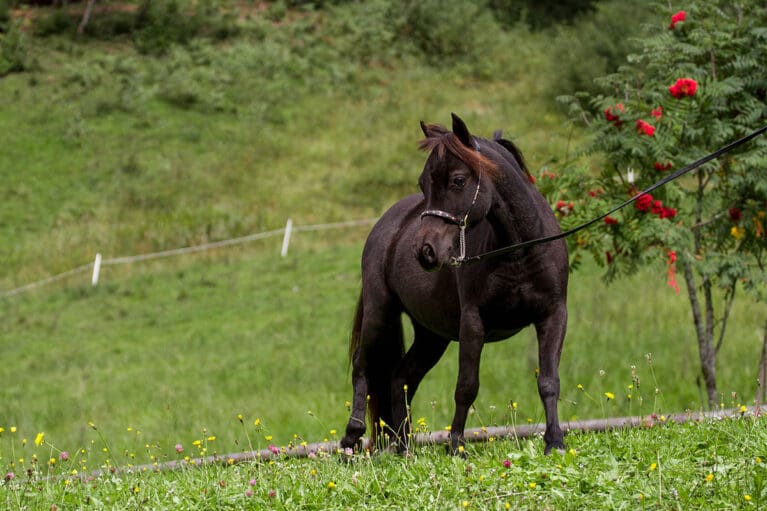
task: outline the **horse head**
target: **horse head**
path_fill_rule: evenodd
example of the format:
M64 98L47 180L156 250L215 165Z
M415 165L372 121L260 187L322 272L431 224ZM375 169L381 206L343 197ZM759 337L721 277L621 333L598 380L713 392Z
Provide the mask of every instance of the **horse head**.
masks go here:
M490 209L493 195L493 179L498 173L497 164L483 154L478 139L471 135L464 122L456 115L452 113L452 132L439 125L427 125L422 122L421 127L426 138L419 143L420 148L430 152L419 180L419 186L424 196L425 208L421 215L421 224L416 238L414 250L420 265L428 271L437 271L444 265L459 262L465 255L464 233L466 229L483 219Z

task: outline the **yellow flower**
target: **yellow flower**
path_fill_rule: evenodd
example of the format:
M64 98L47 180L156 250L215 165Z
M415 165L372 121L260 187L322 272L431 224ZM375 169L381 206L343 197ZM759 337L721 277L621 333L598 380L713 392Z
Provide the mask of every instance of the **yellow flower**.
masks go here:
M192 442L192 445L197 447L201 446L202 442L201 440L197 439Z
M535 489L537 485L535 482L530 482L528 486L529 486L530 489Z
M335 436L337 432L337 430L335 429L331 429L329 432L331 436Z
M740 409L739 409L741 414L742 414L746 413L748 409L746 405L741 405Z
M613 400L615 397L615 395L611 392L605 392L604 394L608 400Z
M709 473L705 478L705 480L707 483L712 481L714 477L714 475L713 473Z
M265 438L266 441L271 441L273 438L273 436L271 435L266 435Z
M468 508L469 504L469 501L465 500L463 501L462 502L462 507L464 508Z
M656 463L652 463L650 466L649 470L652 471L656 470L657 466L657 464Z
M731 236L735 238L737 240L739 240L743 238L745 234L745 229L741 227L735 226L733 226L730 231Z
M237 414L237 417L238 421L242 423L243 421L243 415L241 414Z
M511 509L511 504L509 502L505 502L504 505L504 509L509 510Z
M744 494L744 498L746 502L750 502L752 498L749 494L746 494L745 496Z
M209 436L207 439L208 442L212 442L216 440L216 437L214 436Z
M328 489L333 490L336 486L334 482L332 481L331 480L328 484Z
M0 434L6 431L5 430L3 427L0 427Z
M755 457L755 462L758 464L762 462L762 459L758 456Z
M583 385L579 383L577 386L577 389L583 391L581 390L585 390L584 389Z
M259 427L261 425L261 421L258 417L254 422L254 425L255 427Z
M11 434L12 433L16 433L17 429L17 427L16 426L12 426L10 429Z
M383 419L379 419L379 425L381 428L385 428L386 426L386 424L384 420Z
M44 439L44 432L43 434L42 432L37 434L35 440L35 444L36 446L40 446L43 443Z
M516 402L512 402L512 408L513 410L517 410L518 408L518 403Z

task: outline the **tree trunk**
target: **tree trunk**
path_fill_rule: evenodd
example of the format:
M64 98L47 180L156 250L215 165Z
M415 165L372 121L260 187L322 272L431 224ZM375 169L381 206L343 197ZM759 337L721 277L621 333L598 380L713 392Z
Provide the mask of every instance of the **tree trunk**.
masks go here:
M701 372L705 386L709 409L715 409L718 401L718 395L716 381L716 352L713 341L713 306L710 281L704 278L703 285L705 304L705 317L699 301L692 268L689 262L683 263L685 280L692 311L699 351L699 356L701 367Z
M78 35L82 35L84 32L84 30L88 23L92 12L93 7L95 3L95 0L88 0L81 22L78 27L77 30Z
M767 401L767 391L765 379L767 378L767 323L765 323L765 331L759 365L758 376L758 383L756 401L757 406Z

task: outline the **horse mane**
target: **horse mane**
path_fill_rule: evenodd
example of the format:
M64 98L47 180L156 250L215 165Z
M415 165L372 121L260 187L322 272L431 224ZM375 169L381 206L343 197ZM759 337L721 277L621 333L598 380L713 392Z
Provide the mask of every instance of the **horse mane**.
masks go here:
M506 149L513 157L519 165L521 169L531 183L535 183L535 179L530 173L523 155L520 149L511 141L502 137L502 131L499 129L494 132L493 137L493 141L494 141Z
M497 163L491 160L475 149L467 147L453 132L448 130L442 126L437 124L424 125L424 130L427 135L418 145L419 149L431 152L436 150L439 157L442 159L447 151L462 161L477 175L484 173L494 180L500 176L500 170Z

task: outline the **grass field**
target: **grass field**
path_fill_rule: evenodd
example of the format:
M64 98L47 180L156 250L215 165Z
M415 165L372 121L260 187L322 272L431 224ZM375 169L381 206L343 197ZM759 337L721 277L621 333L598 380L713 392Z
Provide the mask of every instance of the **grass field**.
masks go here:
M105 476L90 484L66 477L49 481L37 477L192 456L339 438L348 416L350 376L346 358L349 329L359 289L359 259L366 227L296 235L287 258L279 258L279 237L214 251L102 269L100 286L92 287L86 272L17 296L0 297L0 468L15 476L0 483L1 500L8 508L63 509L72 507L340 509L359 506L409 508L575 508L600 503L606 508L764 505L763 418L607 435L573 435L568 439L576 454L541 458L539 441L471 447L469 463L424 449L412 459L384 456L347 466L330 459L296 460L176 473L155 478L146 474ZM141 56L127 41L73 41L63 36L30 40L31 69L0 79L0 245L0 292L91 262L97 251L109 258L165 250L280 228L289 216L299 225L376 217L398 198L413 191L425 156L416 150L420 120L447 123L451 110L460 114L475 133L488 137L498 127L522 147L533 172L574 155L583 137L543 93L552 67L548 38L521 32L495 44L496 74L476 72L467 61L432 65L410 54L385 60L347 58L340 36L312 30L321 13L305 13L294 23L268 23L223 44L199 41L161 56ZM571 276L569 330L562 361L561 419L668 413L702 408L697 349L686 298L666 287L664 262L606 286L598 266L589 260ZM480 394L468 426L543 420L535 382L535 338L529 330L483 351ZM756 365L763 335L763 307L743 299L736 301L719 358L718 380L723 407L751 403L756 389ZM454 344L420 387L412 412L437 430L450 423L458 350Z
M370 457L360 453L342 464L337 454L318 453L304 460L279 456L267 462L249 462L235 465L219 464L162 473L125 470L89 477L80 472L79 455L63 456L44 442L36 449L43 461L36 475L7 475L0 489L0 501L8 509L128 508L145 509L389 509L726 509L761 509L767 498L767 479L765 417L747 417L682 424L661 423L652 427L593 434L583 433L567 435L568 452L542 456L540 440L498 441L467 446L468 459L446 456L442 447L418 447L410 457L381 454ZM211 441L173 455L175 460L207 448ZM142 456L152 461L155 452L148 447Z

